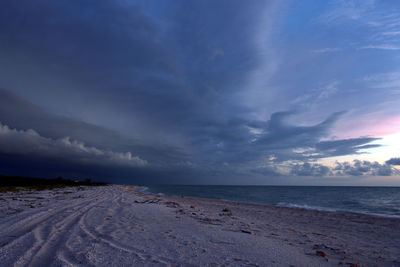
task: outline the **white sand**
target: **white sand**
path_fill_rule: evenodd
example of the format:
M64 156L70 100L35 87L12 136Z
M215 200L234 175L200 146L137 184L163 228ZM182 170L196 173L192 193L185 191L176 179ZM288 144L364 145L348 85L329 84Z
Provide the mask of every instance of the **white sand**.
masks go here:
M33 191L0 194L0 266L151 266L170 265L175 266L222 265L245 266L332 266L357 264L361 266L400 266L400 220L344 213L333 213L247 204L216 200L147 195L142 195L133 191L130 187L114 186L86 188L82 190L70 188L39 192ZM224 207L230 211L223 212Z

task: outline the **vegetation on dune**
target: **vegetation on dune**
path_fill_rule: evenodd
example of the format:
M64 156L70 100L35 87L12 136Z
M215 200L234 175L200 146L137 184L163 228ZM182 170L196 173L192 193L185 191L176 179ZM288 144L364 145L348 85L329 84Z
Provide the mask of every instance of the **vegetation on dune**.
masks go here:
M83 181L74 181L66 179L60 177L53 179L38 178L34 178L15 176L8 176L0 175L0 193L11 191L9 192L17 192L21 189L28 190L49 190L57 188L61 188L77 186L100 186L107 185L106 183L92 182L90 178Z

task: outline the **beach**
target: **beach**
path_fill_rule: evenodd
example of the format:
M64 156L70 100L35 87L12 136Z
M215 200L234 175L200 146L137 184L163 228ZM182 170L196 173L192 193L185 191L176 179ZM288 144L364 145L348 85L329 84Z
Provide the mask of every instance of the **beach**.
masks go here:
M353 213L321 211L243 203L229 201L188 197L145 194L138 192L137 187L112 185L114 186L76 187L39 191L25 191L0 193L0 266L220 266L400 266L400 218L379 217Z

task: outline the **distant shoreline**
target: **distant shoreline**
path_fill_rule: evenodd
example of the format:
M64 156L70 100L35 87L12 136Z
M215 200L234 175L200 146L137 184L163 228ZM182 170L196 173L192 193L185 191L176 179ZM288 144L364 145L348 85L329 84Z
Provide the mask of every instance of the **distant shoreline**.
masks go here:
M79 186L100 186L107 185L106 183L92 182L91 179L86 179L82 181L80 180L73 180L65 179L61 177L53 178L42 178L32 177L12 176L0 175L0 192L13 191L17 191L20 189L43 190L57 188Z

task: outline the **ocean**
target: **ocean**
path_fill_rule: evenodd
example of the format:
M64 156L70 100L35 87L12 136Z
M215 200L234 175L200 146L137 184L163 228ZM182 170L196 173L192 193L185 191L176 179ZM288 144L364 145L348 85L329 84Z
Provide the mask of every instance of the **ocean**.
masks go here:
M141 188L145 191L157 194L184 196L230 200L241 202L264 204L268 205L301 208L318 210L351 212L382 216L395 217L400 217L400 187L349 187L327 186L239 186L199 185L195 186L183 185L163 185L161 186L150 186Z

